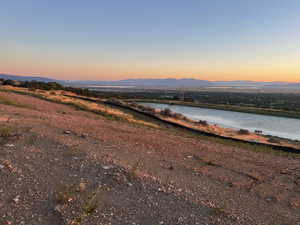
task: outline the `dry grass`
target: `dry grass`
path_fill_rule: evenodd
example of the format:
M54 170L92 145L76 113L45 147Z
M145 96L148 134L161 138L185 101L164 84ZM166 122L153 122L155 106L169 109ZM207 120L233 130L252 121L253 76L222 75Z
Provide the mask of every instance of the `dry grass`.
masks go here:
M32 106L25 104L19 102L13 99L9 98L5 96L0 96L0 104L8 105L17 107L28 108L32 108Z
M100 207L100 202L98 198L100 193L103 191L109 190L108 189L101 186L100 186L94 190L95 191L90 192L86 190L86 184L83 180L79 184L67 185L64 187L63 191L57 193L55 197L56 200L58 204L63 205L68 205L72 210L72 206L78 205L80 209L80 211L78 215L73 219L71 219L71 221L69 225L80 225Z
M13 135L13 131L12 127L5 125L0 125L0 137L3 138L7 138Z
M70 97L71 96L77 96L73 93L68 92L57 90L59 91L55 91L35 90L33 91L28 89L16 87L9 86L5 86L0 88L5 91L12 91L18 93L30 95L55 102L64 104L71 105L79 109L93 112L107 117L121 120L140 125L157 128L158 126L156 124L142 120L136 119L132 114L124 112L120 110L106 105L99 102L97 103Z

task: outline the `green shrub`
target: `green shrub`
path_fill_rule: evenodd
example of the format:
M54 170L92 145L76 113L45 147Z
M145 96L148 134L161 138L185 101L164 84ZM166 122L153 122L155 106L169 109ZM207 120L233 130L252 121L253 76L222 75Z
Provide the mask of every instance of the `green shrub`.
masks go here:
M161 109L160 114L163 116L170 117L174 116L173 115L172 111L168 108L166 108L162 110Z
M268 140L268 142L278 144L280 144L280 140L279 139L274 137L270 137Z
M249 135L250 134L249 130L245 129L240 129L238 133L242 135Z
M207 121L205 120L199 120L198 123L199 124L202 126L208 126L209 125Z

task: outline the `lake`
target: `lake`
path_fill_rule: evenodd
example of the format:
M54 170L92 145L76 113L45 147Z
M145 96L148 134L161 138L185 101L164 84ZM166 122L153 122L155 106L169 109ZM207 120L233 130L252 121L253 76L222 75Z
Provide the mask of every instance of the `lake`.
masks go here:
M180 113L189 118L195 120L205 120L211 124L216 124L222 127L228 128L239 129L247 129L253 132L256 130L262 130L263 134L276 136L286 138L297 140L300 140L300 119L289 118L272 116L255 114L238 112L220 110L203 108L187 106L174 105L155 103L149 103L143 102L142 105L149 106L153 108L161 109L168 108L172 110L173 112Z

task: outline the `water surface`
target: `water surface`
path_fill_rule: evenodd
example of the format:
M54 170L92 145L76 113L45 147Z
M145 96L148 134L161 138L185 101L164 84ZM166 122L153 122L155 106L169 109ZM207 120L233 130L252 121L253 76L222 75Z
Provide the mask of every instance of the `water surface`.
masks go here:
M189 118L196 120L205 120L211 124L216 124L223 127L227 128L242 129L247 129L253 132L256 130L262 130L264 134L287 138L291 139L300 140L300 119L289 118L272 116L255 114L238 112L210 109L196 107L175 105L164 104L156 103L140 103L140 104L151 107L159 109L169 108L174 112L180 113Z

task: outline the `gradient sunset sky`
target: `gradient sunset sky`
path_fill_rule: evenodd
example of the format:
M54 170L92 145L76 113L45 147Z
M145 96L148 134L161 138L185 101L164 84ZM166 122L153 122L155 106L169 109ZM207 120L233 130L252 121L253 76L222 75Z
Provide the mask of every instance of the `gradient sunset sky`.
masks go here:
M300 82L300 0L144 0L10 0L6 1L2 0L0 7L0 73L5 73L23 75L38 75L61 79L100 80L112 80L132 78L192 78L212 80L238 80L283 81Z

